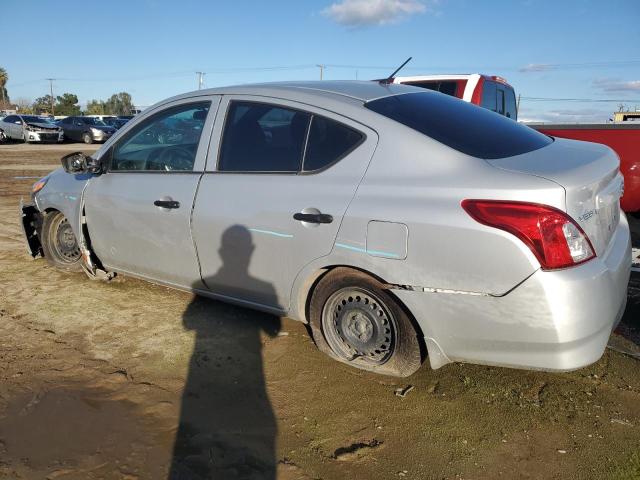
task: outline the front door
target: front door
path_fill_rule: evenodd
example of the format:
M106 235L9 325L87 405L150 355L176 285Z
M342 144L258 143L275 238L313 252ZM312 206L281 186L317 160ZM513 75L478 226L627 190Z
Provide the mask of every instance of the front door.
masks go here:
M218 96L200 96L179 101L158 108L144 117L109 149L102 158L109 163L108 172L90 180L85 193L85 208L90 239L97 255L106 267L183 287L199 287L200 276L196 252L191 236L190 224L193 201L204 166L207 146L219 100Z
M225 96L219 111L227 111L216 123L209 153L207 168L198 191L193 214L193 235L198 248L203 281L211 291L219 295L283 311L288 309L293 281L306 264L330 253L343 216L366 169L377 143L377 134L362 125L329 112L283 100L241 96L230 98Z

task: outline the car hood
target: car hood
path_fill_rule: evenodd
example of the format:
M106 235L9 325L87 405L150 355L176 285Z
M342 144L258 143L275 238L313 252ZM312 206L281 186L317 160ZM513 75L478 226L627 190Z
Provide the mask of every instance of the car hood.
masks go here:
M45 129L53 129L57 130L59 127L56 125L51 124L44 122L27 122L27 125L33 127Z

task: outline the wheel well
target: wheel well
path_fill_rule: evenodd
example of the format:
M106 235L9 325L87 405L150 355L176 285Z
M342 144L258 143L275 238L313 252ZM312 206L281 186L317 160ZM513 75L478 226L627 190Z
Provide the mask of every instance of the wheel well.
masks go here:
M319 282L331 271L337 268L344 268L363 273L385 285L390 284L382 278L364 269L355 267L348 265L333 265L325 267L318 272L315 272L316 277L311 284L306 294L304 315L307 324L310 324L310 304L313 293ZM425 340L425 336L423 331L412 312L408 308L393 292L392 288L387 288L386 291L395 300L402 310L406 313L418 335L422 356L426 359L427 350ZM310 278L315 277L311 274Z

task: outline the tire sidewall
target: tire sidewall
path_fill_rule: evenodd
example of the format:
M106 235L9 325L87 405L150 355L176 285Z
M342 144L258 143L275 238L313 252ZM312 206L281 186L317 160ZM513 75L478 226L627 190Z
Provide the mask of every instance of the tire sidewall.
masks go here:
M423 358L423 348L416 329L411 319L399 303L382 283L361 272L346 268L335 268L321 278L313 292L309 307L310 326L313 338L320 350L335 359L354 367L381 374L399 377L405 377L410 375L420 368ZM372 365L362 361L349 361L336 354L329 345L322 330L322 313L325 305L330 296L337 291L349 287L358 287L370 291L383 302L385 307L395 319L397 329L393 354L383 365Z
M93 138L91 134L86 132L85 132L82 137L84 143L87 144L92 144L93 142Z

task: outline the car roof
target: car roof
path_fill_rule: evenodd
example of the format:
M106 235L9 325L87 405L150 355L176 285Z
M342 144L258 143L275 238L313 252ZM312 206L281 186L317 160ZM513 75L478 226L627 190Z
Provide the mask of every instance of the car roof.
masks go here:
M195 94L199 95L216 94L261 95L282 97L297 100L312 97L325 97L330 96L364 102L395 95L414 92L424 92L423 88L396 84L387 84L374 81L363 81L327 80L325 81L302 81L259 83L199 90L174 97L170 100L191 97Z

